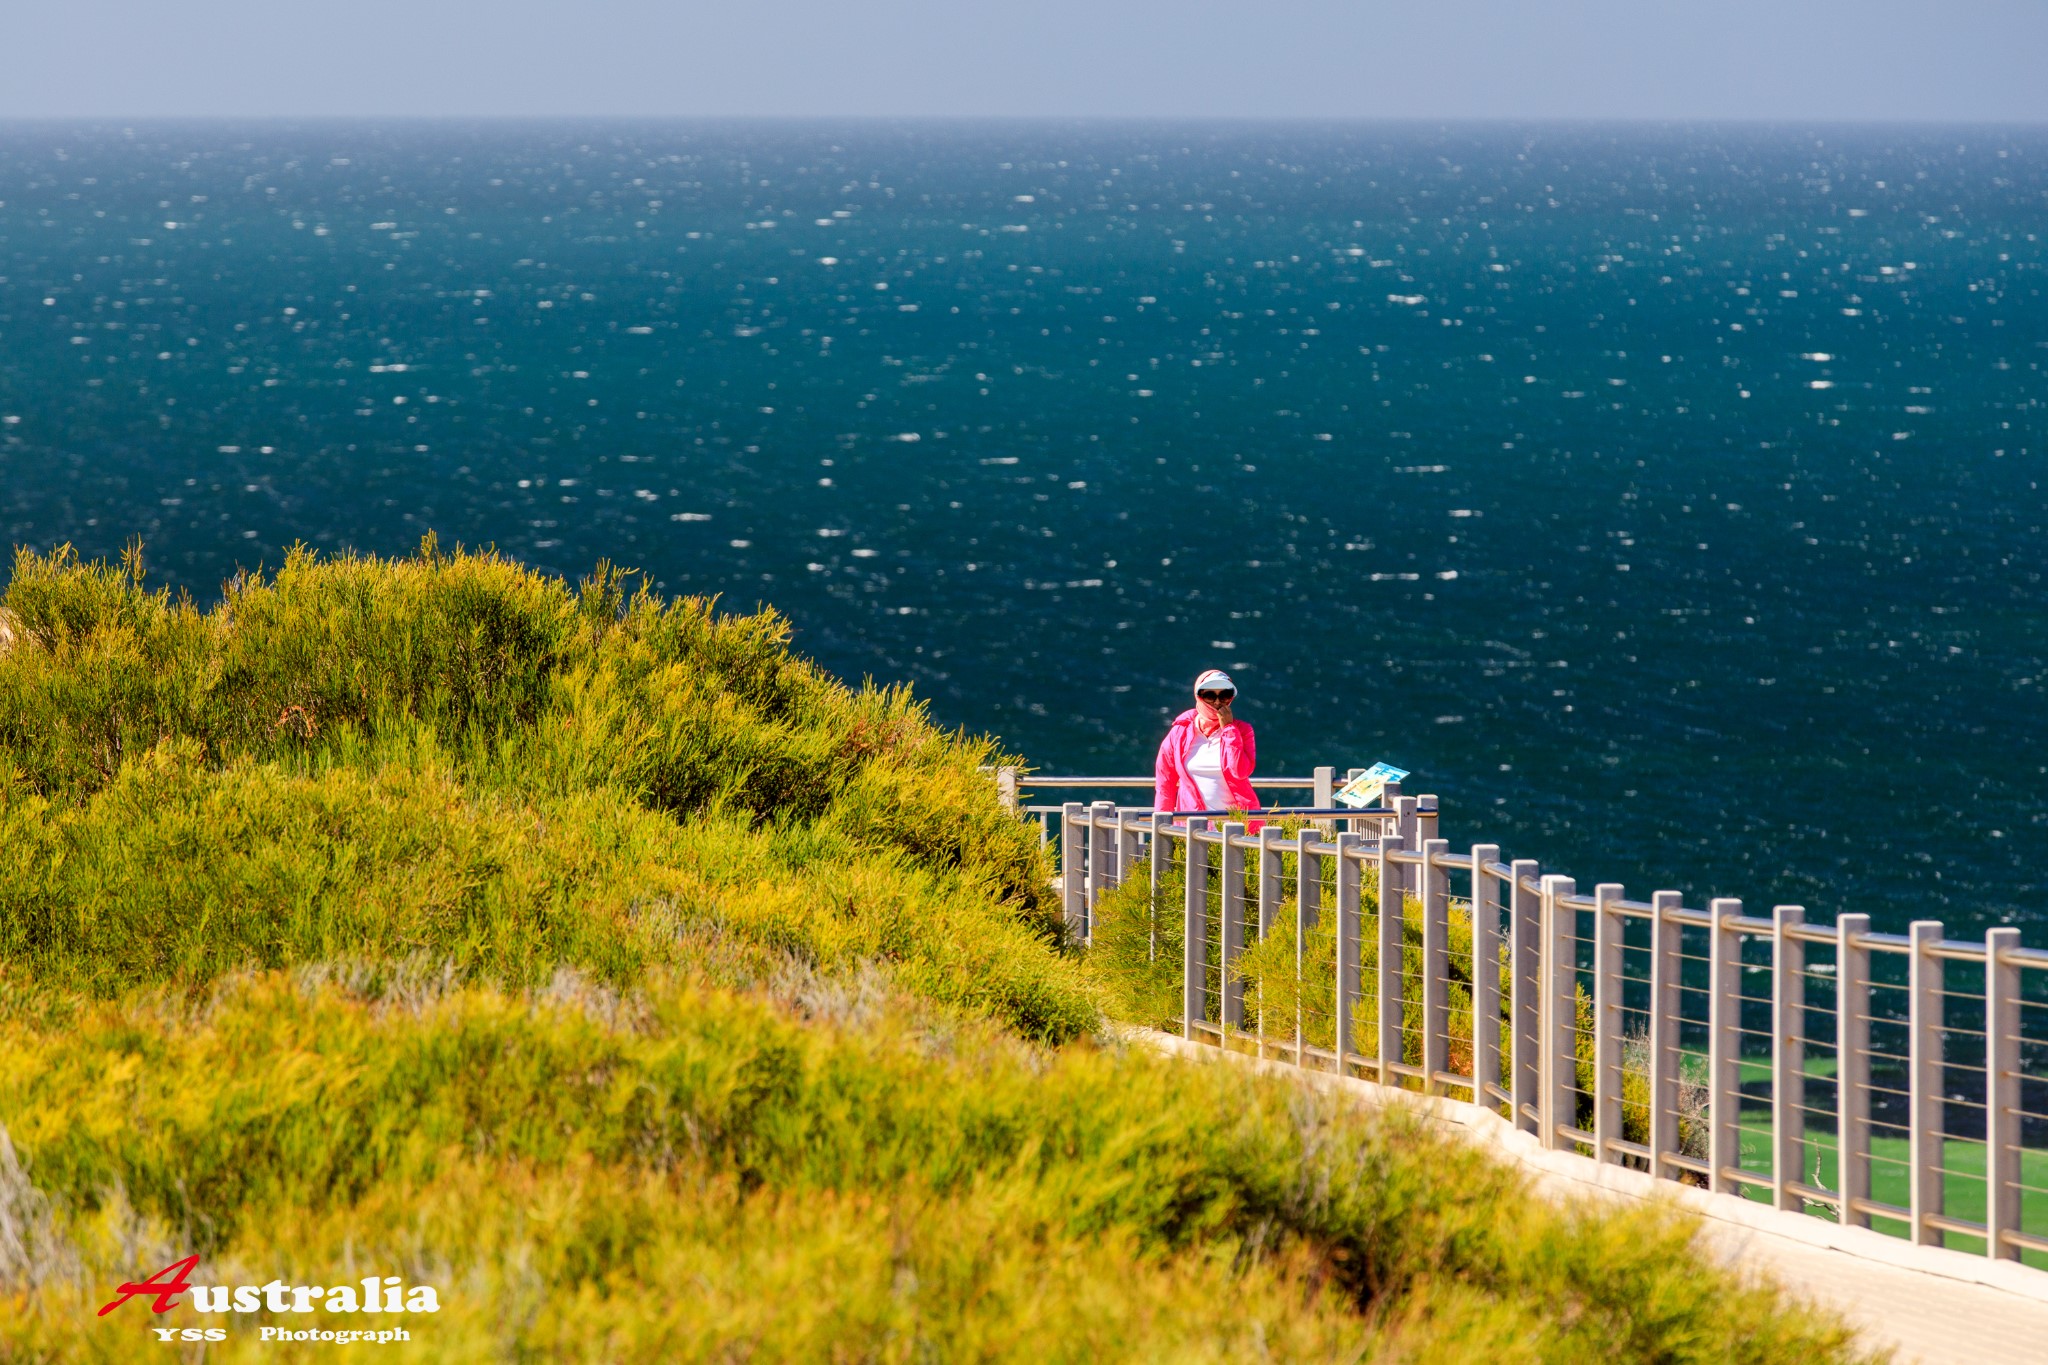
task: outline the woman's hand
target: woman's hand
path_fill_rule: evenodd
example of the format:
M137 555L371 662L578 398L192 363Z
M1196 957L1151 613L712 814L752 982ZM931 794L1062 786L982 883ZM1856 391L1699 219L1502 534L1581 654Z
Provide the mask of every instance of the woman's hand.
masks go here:
M1224 702L1215 708L1219 719L1222 725L1227 727L1233 723L1232 702Z

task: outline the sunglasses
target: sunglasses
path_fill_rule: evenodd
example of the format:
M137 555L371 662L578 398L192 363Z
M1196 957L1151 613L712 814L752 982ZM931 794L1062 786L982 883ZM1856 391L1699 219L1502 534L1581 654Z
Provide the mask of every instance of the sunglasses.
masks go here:
M1234 691L1212 691L1207 690L1196 693L1199 699L1213 704L1231 701L1235 695Z

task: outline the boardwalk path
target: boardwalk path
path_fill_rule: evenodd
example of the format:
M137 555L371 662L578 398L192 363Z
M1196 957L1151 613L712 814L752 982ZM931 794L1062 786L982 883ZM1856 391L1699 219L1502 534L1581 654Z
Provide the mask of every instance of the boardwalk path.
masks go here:
M1701 1217L1701 1244L1727 1264L1753 1271L1837 1312L1863 1332L1870 1344L1894 1347L1901 1365L1998 1365L2048 1361L2048 1273L1952 1251L1915 1247L1900 1239L1654 1179L1641 1172L1539 1147L1535 1139L1491 1113L1461 1102L1441 1101L1215 1049L1151 1030L1128 1030L1129 1041L1177 1056L1243 1065L1343 1093L1369 1105L1401 1104L1526 1170L1539 1190L1558 1198L1671 1202Z

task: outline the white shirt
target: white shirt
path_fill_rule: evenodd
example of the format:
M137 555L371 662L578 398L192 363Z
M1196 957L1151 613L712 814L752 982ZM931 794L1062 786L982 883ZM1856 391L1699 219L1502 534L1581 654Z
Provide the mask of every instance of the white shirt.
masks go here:
M1222 811L1230 808L1230 799L1223 775L1219 730L1218 734L1200 738L1187 755L1187 767L1198 788L1205 810Z

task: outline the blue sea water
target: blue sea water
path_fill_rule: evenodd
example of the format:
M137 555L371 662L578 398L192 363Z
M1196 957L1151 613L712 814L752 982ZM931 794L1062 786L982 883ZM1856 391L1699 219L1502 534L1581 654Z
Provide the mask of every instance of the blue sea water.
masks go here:
M156 579L209 598L236 568L276 563L289 544L402 553L427 529L572 575L604 556L641 568L660 589L782 608L805 649L848 678L910 679L944 722L996 732L1048 772L1140 772L1199 667L1232 670L1267 773L1394 761L1443 798L1447 838L1492 841L1570 875L1878 918L1944 917L1958 934L2010 920L2048 947L2048 613L2043 610L2048 131L2004 128L1077 124L0 124L0 529L12 543L109 555L139 532Z

